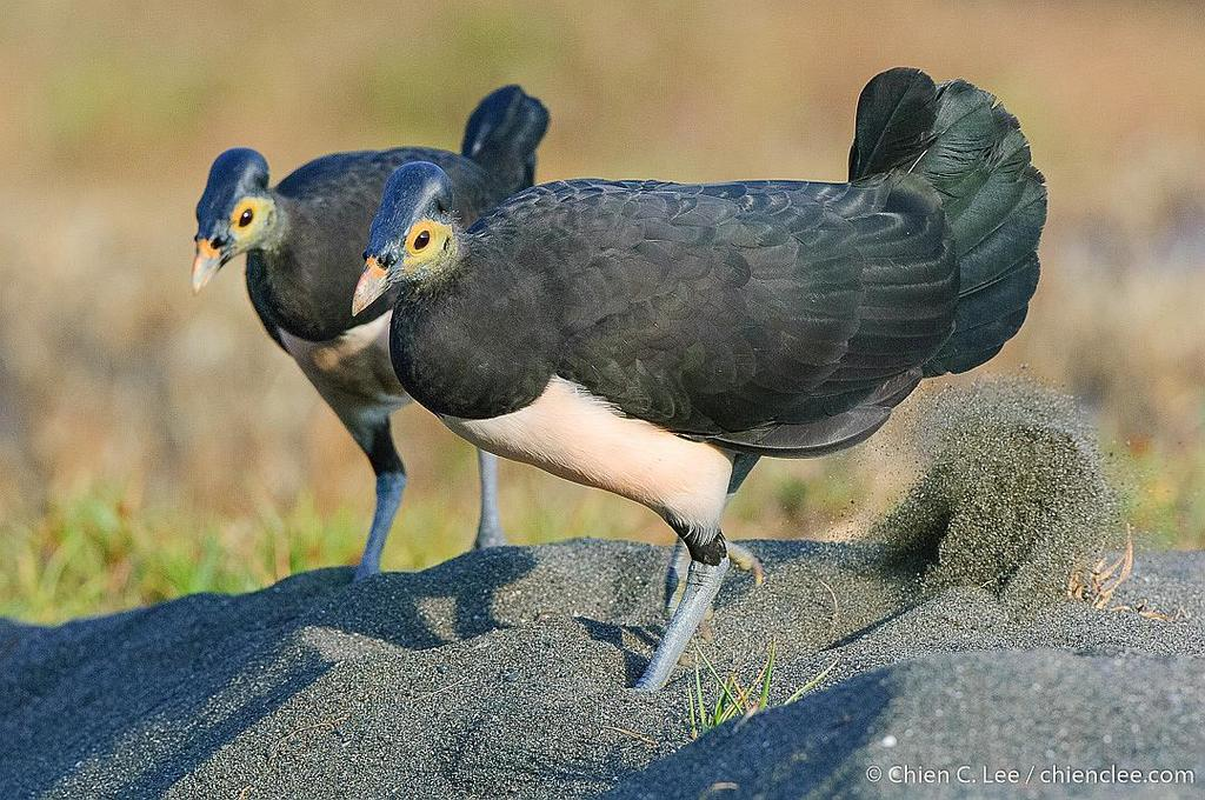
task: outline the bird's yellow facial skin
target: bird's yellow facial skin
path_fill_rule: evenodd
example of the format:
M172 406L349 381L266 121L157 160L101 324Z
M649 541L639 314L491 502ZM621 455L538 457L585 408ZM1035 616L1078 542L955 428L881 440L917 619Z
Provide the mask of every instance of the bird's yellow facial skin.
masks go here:
M427 269L432 275L444 260L456 253L456 241L452 227L446 223L427 218L414 223L405 234L403 256L386 269L375 256L369 256L353 296L352 309L353 316L359 314L386 291L404 275Z
M411 271L444 254L453 244L451 227L443 223L430 219L423 219L414 224L407 232L405 240L406 254L401 267L407 271Z
M199 233L195 239L196 251L192 272L192 285L194 294L201 290L226 262L232 258L262 243L267 233L275 208L273 200L262 196L245 196L236 203L228 220L227 231L211 231L225 239L228 231L228 241L220 250L207 238Z
M235 205L230 218L230 232L236 242L244 242L253 241L265 226L273 209L273 202L267 197L248 196L243 198Z

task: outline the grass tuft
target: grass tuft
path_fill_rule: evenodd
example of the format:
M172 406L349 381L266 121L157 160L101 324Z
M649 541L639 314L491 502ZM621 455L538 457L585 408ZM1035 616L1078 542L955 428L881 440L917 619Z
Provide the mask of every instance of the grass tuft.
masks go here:
M776 641L771 640L765 662L754 679L746 685L733 671L722 679L710 660L697 647L693 686L687 693L690 734L695 739L738 717L746 719L770 707L770 698L776 662ZM795 702L819 685L830 673L837 664L835 659L830 665L813 677L789 696L781 705L788 705ZM704 668L710 678L709 690L704 689Z

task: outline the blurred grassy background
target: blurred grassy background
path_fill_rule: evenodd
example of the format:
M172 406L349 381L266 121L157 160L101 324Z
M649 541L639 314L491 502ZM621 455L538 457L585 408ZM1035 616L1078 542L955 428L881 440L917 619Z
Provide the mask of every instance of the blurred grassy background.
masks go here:
M761 177L843 178L857 93L872 74L897 63L923 67L940 80L960 75L996 93L1021 120L1052 190L1042 282L1026 328L988 370L1027 373L1074 393L1096 416L1135 524L1171 546L1205 546L1205 313L1205 23L1190 3L892 2L734 5L729 3L358 3L351 6L215 0L208 3L15 3L0 15L0 509L0 612L40 621L119 608L195 591L255 589L295 570L356 561L372 506L369 466L290 360L265 336L246 299L240 259L195 300L188 291L194 207L214 154L231 145L252 145L267 155L276 179L321 152L405 144L458 147L465 116L485 92L518 81L548 104L554 121L541 154L540 177L655 177L687 181ZM873 444L820 461L763 463L729 514L730 536L848 536L895 498L912 473L895 425ZM471 449L414 406L399 415L394 428L413 480L384 558L387 570L424 566L464 551L475 528L477 488ZM588 535L671 541L661 521L637 506L508 463L503 470L503 517L516 543Z

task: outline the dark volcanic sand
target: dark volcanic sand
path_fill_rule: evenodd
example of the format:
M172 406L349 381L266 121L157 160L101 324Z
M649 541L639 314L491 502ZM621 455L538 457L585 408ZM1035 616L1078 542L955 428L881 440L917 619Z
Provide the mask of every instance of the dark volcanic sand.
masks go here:
M1167 611L1173 622L1062 599L1072 565L1094 561L1115 525L1098 458L1062 400L1013 384L939 395L942 423L925 426L930 465L914 490L873 532L878 544L752 542L769 575L760 588L744 573L731 574L717 601L711 639L699 643L712 662L752 678L774 639L779 652L772 701L779 702L834 663L821 686L790 706L772 709L691 742L685 716L690 671L651 697L626 688L643 668L664 622L660 612L665 549L597 540L472 553L421 573L389 573L352 586L348 569L315 570L245 597L199 595L132 612L42 629L0 621L0 797L586 797L610 791L617 797L975 796L1101 796L1102 786L1046 782L1046 769L1194 769L1205 786L1205 553L1145 553L1111 602ZM895 765L946 771L945 783L893 785L888 770ZM1124 796L1191 796L1199 786L1127 787ZM1016 770L1030 785L982 784L985 771ZM878 784L865 777L872 768L885 770Z
M1035 759L1084 767L1193 767L1205 778L1205 554L1148 554L1117 599L1185 611L1190 619L1166 622L1064 602L1017 622L990 592L972 588L950 589L917 606L875 565L876 550L865 546L754 542L770 574L762 588L738 573L722 592L706 652L714 662L756 672L771 636L778 641L777 702L836 660L824 686L791 705L687 745L686 675L652 697L623 688L643 666L657 629L663 550L632 544L583 541L470 554L420 574L389 574L352 586L348 569L316 571L244 597L193 596L144 610L51 628L0 626L0 796L334 797L588 796L618 785L617 797L695 796L716 782L729 781L772 797L876 792L862 777L870 764L1026 766Z

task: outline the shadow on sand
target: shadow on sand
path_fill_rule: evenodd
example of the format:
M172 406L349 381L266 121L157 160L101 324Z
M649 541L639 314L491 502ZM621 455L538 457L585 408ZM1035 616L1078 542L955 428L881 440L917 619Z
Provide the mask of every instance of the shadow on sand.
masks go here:
M535 559L521 548L503 548L474 558L473 580L464 580L462 558L421 573L389 573L353 585L349 567L298 574L264 590L238 599L215 595L195 595L150 608L45 629L5 623L0 632L0 795L8 797L69 793L76 778L105 773L107 785L121 785L123 797L158 796L219 749L324 675L334 664L303 639L301 630L316 625L379 640L415 651L477 636L504 625L493 615L495 594L532 571ZM3 668L6 661L25 665L20 671Z

